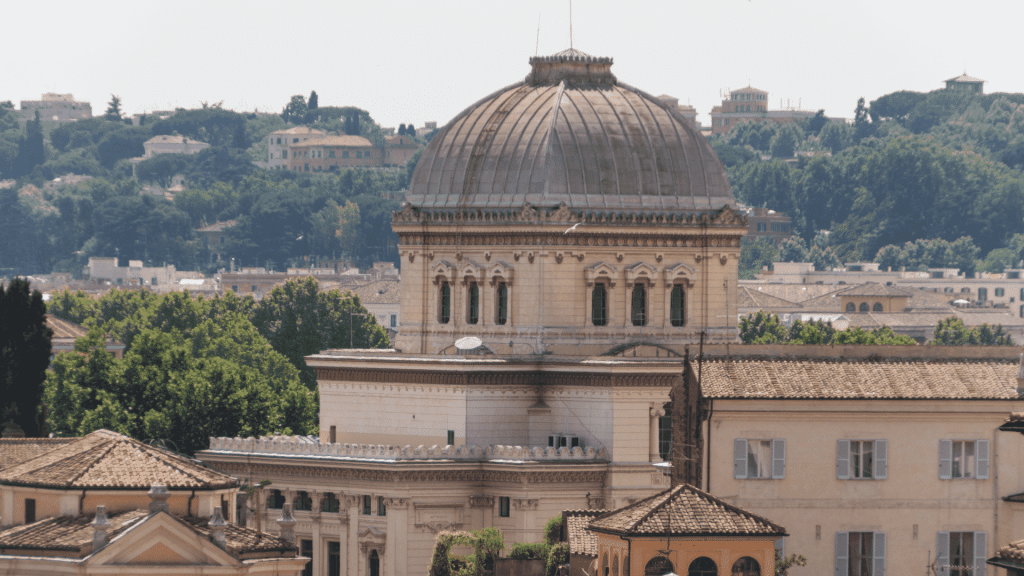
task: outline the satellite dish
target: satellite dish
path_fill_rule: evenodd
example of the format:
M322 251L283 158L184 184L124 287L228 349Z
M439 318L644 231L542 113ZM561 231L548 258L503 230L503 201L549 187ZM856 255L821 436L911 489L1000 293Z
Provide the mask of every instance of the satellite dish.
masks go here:
M473 350L480 347L482 344L482 340L477 337L469 336L458 339L455 343L455 347L460 350L465 351Z

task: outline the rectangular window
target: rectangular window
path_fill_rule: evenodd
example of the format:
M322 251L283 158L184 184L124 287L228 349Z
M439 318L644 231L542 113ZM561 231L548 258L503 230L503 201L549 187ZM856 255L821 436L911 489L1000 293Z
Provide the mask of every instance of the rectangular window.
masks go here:
M989 471L989 440L940 440L939 445L939 479L988 479Z
M479 320L479 310L480 306L479 293L479 285L475 282L469 282L467 303L468 307L467 312L467 324L477 324Z
M670 460L672 448L672 428L671 415L667 414L664 416L659 417L658 426L658 443L659 457L664 461Z
M498 325L504 325L507 323L508 311L508 288L506 282L499 282L497 286L496 295L496 306L495 323Z
M232 291L237 293L238 291L238 286L236 285L232 285L231 289Z
M390 316L390 327L392 328L396 328L397 326L397 315L393 314L391 315Z
M887 440L837 440L837 479L885 479L887 475Z
M337 435L337 429L336 425L331 425L329 428L329 443L336 443Z
M257 290L257 285L251 285L251 292L256 292Z
M328 555L328 576L341 576L340 548L340 542L336 541L327 541Z
M379 496L377 500L377 516L386 516L387 512L385 500L383 496Z
M645 326L647 318L646 315L646 286L642 284L635 284L632 291L631 306L631 321L633 326Z
M785 479L785 439L735 439L734 444L734 478L739 479Z
M36 521L36 499L25 499L25 524L30 524Z
M348 150L344 150L343 152L342 150L342 158L348 158L350 157L350 153Z
M767 231L767 223L762 222L758 222L757 225L757 230L758 232L762 232Z
M313 555L313 544L312 540L302 539L300 542L300 556L302 556L310 559L305 565L303 569L303 576L313 576L313 565L312 561Z
M293 143L298 143L299 141L299 139L297 138L293 138Z
M499 517L510 517L510 497L499 497Z
M282 140L281 138L277 138L276 141L276 142L279 146L282 142Z
M454 445L455 443L455 431L453 430L448 430L447 433L447 445Z
M362 151L358 151L358 149L355 153L355 157L358 158L362 158Z
M608 321L607 314L607 302L606 289L604 283L596 283L593 288L592 301L592 323L596 326L606 326Z
M837 532L836 537L835 570L836 576L885 576L885 566L886 534L882 532Z
M329 150L328 153L328 158L336 158L336 151L334 150Z
M983 576L987 574L986 558L987 554L987 532L937 532L936 559L936 573L942 576Z
M362 503L362 515L371 515L371 511L372 499L370 495L364 495L362 498L363 502Z
M1002 288L996 288L995 287L994 292L995 297L1003 297L1006 291Z
M451 290L449 282L442 280L440 288L439 301L439 312L438 321L442 324L446 324L450 321L451 309Z
M680 327L685 325L685 292L683 287L677 284L673 286L671 293L670 314L671 325L675 327Z
M986 301L987 299L987 288L979 288L978 291L978 301Z

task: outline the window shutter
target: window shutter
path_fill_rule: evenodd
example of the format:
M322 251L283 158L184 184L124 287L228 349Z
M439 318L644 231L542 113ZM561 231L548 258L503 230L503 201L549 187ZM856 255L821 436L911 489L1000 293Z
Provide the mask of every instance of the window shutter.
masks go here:
M873 477L877 479L887 479L887 440L875 440L874 445L874 464Z
M775 552L778 557L784 559L785 557L785 536L775 540L774 543Z
M936 576L949 576L949 532L937 532L937 541L935 561L936 571Z
M952 440L939 440L939 479L951 479L952 475Z
M987 555L987 536L986 532L974 532L974 569L973 573L977 575L983 575L987 574L987 565L986 561Z
M886 564L885 560L886 554L886 532L874 532L874 544L873 548L874 552L873 576L885 576L885 572Z
M773 461L772 472L772 478L777 479L785 479L786 440L785 439L772 439L772 457Z
M849 479L850 444L850 440L837 440L837 479Z
M747 440L737 438L734 442L734 478L739 479L745 479L747 476Z
M849 532L836 532L835 559L835 567L834 576L848 576L849 566L849 562L848 558L849 554Z
M988 479L989 475L989 440L976 440L976 479Z

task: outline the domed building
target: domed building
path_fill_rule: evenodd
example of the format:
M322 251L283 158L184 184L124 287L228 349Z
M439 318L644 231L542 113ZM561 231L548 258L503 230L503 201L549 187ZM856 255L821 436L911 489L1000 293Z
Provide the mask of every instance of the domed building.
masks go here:
M625 343L642 341L675 349L706 331L709 341L734 341L739 247L745 223L731 207L735 202L722 164L698 130L675 109L649 94L618 81L611 71L612 61L569 49L553 56L531 58L527 79L485 97L450 121L426 148L417 165L403 209L393 217L403 268L402 298L403 326L396 346L405 353L451 353L454 341L465 336L479 337L485 350L497 354L598 354Z

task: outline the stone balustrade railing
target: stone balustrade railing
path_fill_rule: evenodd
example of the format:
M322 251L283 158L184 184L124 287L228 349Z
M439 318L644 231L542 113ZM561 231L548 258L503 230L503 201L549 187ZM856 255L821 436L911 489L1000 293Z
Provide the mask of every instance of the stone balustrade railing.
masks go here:
M571 448L533 447L504 445L474 446L438 446L395 446L366 444L322 443L309 437L296 436L294 437L250 438L210 437L210 451L233 452L252 454L285 455L396 461L405 460L439 460L490 461L508 460L521 461L593 461L608 460L606 448Z

